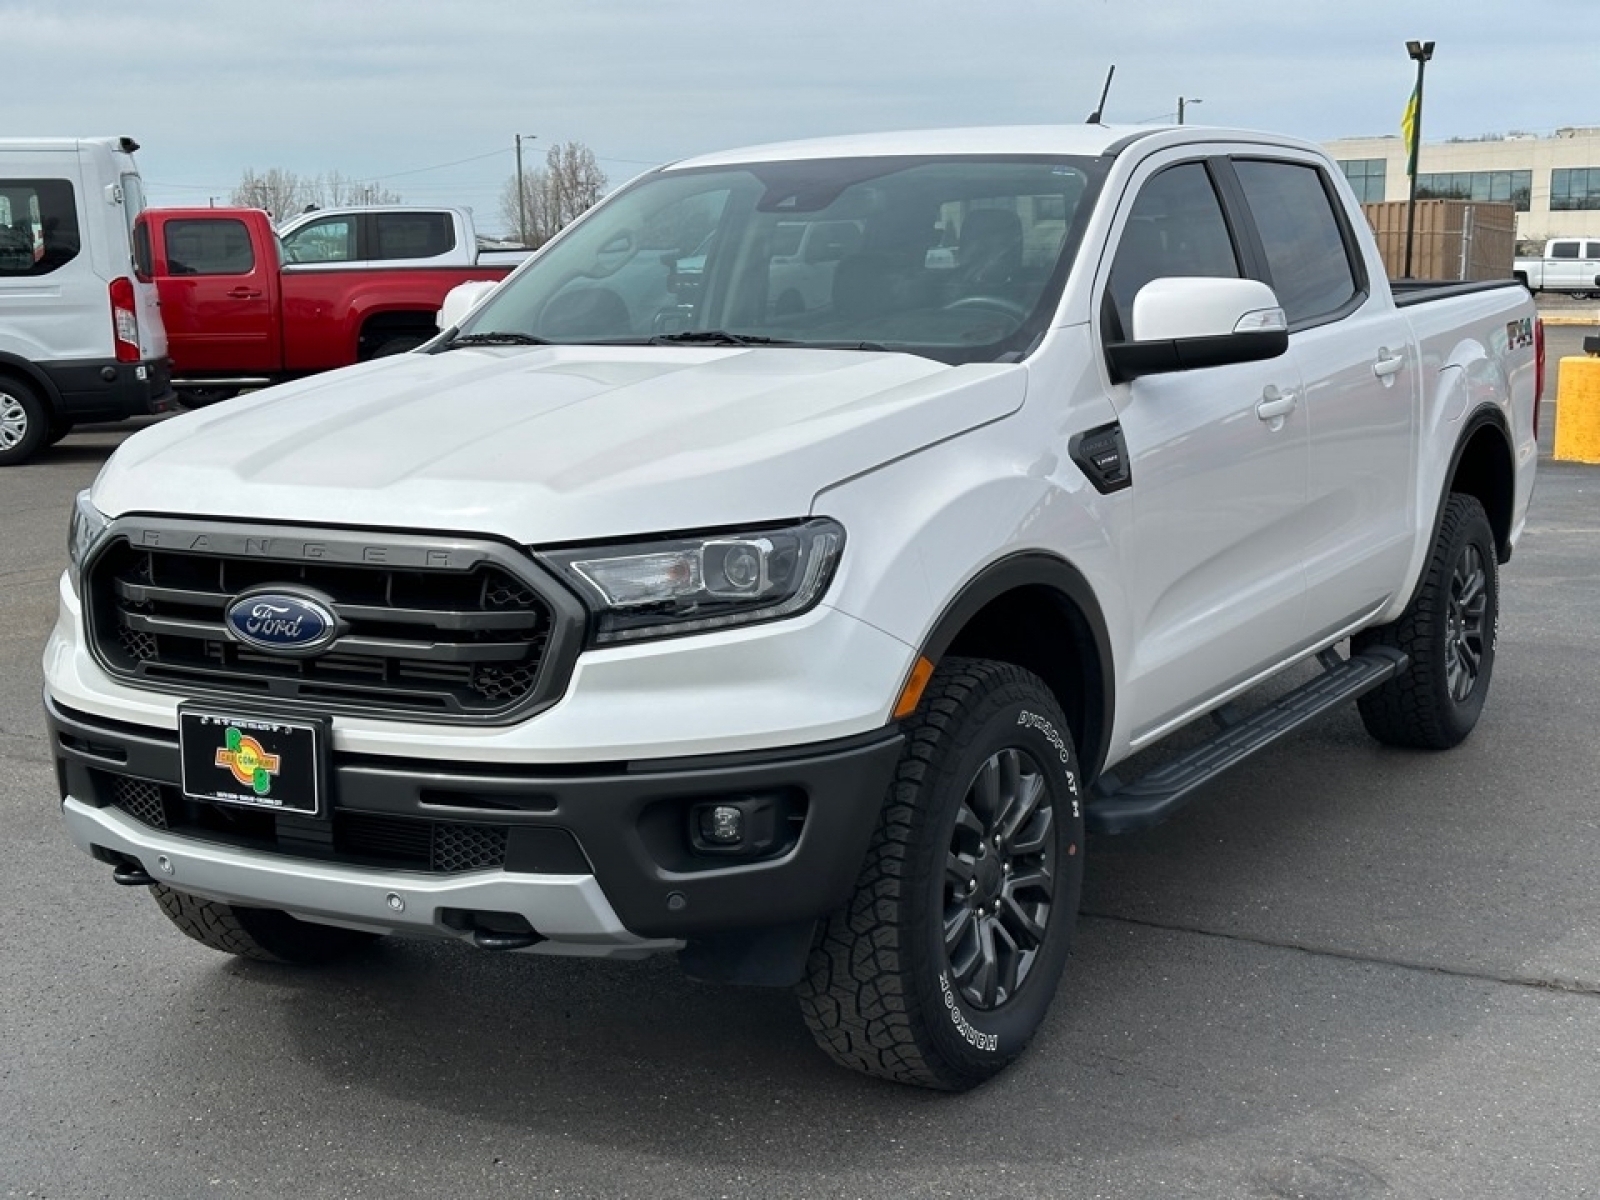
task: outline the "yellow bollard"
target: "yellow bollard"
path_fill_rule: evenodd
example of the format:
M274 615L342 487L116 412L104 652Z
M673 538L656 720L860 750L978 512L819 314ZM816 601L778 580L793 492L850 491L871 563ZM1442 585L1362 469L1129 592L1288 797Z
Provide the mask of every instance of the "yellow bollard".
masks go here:
M1565 357L1559 360L1559 366L1554 459L1600 465L1600 358L1586 357Z

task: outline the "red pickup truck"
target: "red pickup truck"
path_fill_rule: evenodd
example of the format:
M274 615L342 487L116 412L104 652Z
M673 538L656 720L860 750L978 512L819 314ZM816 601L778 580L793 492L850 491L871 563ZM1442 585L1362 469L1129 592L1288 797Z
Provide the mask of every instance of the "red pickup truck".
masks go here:
M134 230L135 261L141 277L156 280L178 399L189 408L227 398L239 391L410 349L437 334L436 315L446 293L462 282L499 279L511 271L514 261L480 261L469 218L458 210L330 210L317 214L316 227L304 231L315 243L315 261L295 261L264 211L240 208L173 208L145 210Z

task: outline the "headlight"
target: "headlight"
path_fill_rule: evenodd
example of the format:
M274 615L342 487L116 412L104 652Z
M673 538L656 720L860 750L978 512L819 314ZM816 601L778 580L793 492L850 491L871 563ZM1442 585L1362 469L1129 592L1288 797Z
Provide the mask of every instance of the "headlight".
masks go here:
M69 576L75 588L81 573L81 569L91 550L107 528L108 520L90 501L90 489L82 489L76 496L70 520L68 538Z
M689 538L543 552L538 556L561 572L588 600L597 618L595 642L606 644L686 634L786 617L805 611L819 600L830 582L844 542L844 529L832 519L819 518L784 527L731 532Z

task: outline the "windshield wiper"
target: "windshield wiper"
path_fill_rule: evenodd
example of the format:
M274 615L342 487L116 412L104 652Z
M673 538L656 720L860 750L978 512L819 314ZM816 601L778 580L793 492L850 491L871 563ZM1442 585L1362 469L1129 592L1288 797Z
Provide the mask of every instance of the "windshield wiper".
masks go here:
M866 352L891 352L891 347L877 342L848 340L820 341L786 339L740 334L719 330L695 330L654 336L649 340L649 344L703 344L741 346L762 346L854 350Z
M745 335L722 330L690 330L669 334L657 335L649 339L649 344L702 344L740 346L789 346L803 344L756 335Z
M446 350L462 346L475 345L521 345L534 346L555 344L547 339L524 333L512 331L496 331L461 335L453 338L441 348Z

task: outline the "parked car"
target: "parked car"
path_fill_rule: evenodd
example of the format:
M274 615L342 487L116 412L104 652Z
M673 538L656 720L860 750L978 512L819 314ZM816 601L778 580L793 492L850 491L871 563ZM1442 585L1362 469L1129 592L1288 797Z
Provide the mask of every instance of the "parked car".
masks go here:
M479 253L468 215L459 211L387 208L322 210L295 218L279 236L262 210L231 208L150 209L135 226L141 273L158 287L178 397L186 406L195 407L280 381L415 348L434 335L437 311L447 291L465 281L503 278L530 251Z
M1600 296L1600 238L1556 238L1545 242L1542 256L1537 258L1519 257L1514 260L1513 275L1533 292L1548 291L1564 292L1581 298Z
M484 248L470 211L456 207L432 208L402 205L316 208L281 221L278 227L286 262L363 269L377 264L442 267L515 266L533 253L527 248Z
M178 930L221 952L276 961L328 961L386 934L456 939L489 950L607 957L669 952L701 979L792 987L818 1044L841 1065L919 1086L965 1089L1016 1060L1042 1022L1067 962L1091 832L1110 834L1164 820L1221 772L1335 706L1352 702L1380 743L1445 750L1473 732L1495 669L1500 570L1522 533L1534 480L1543 349L1531 297L1514 281L1391 288L1354 195L1335 162L1313 144L1244 131L1084 125L859 136L711 155L646 174L593 209L487 296L456 293L447 331L425 350L282 387L139 432L77 499L59 619L44 655L45 702L67 833L121 883L147 889ZM781 313L771 302L780 224L860 221L860 245L833 268L826 300ZM616 287L698 248L713 227L694 294L642 312Z
M164 410L172 401L166 340L154 285L133 270L130 230L145 201L131 138L0 138L0 466L22 464L83 421L110 421Z

